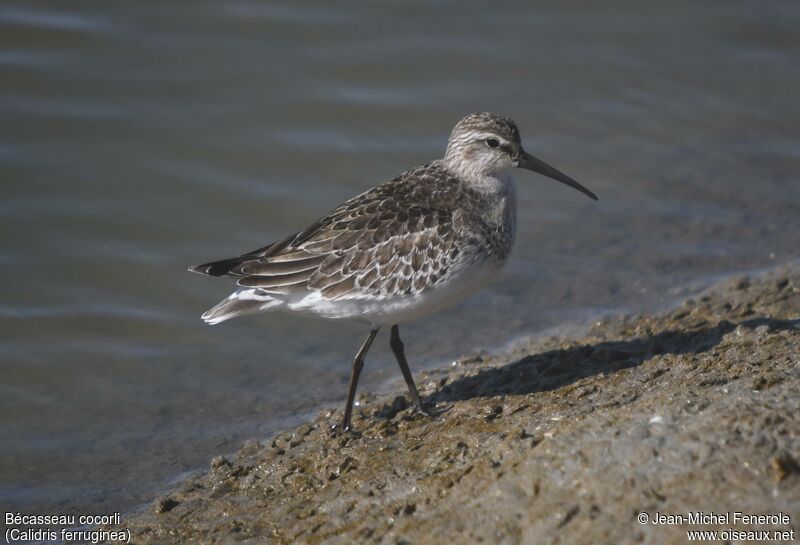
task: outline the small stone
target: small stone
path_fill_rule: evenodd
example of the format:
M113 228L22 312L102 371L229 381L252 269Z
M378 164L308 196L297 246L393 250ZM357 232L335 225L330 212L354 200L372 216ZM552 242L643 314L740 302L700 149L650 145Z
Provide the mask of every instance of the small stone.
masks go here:
M745 290L751 286L751 282L748 276L744 276L739 278L734 281L734 289L739 290Z
M392 436L397 434L398 430L397 424L391 421L383 420L376 427L379 437L387 437Z
M686 309L681 309L677 311L672 315L672 319L677 320L679 320L689 315L690 311Z
M458 362L462 365L475 364L484 362L484 356L479 354L469 357L465 357L458 360Z
M790 455L786 453L772 458L771 463L776 483L777 482L783 481L791 475L796 473L800 473L800 464Z
M742 309L739 314L739 316L743 317L752 315L754 312L752 305L753 304L747 303Z
M166 497L157 501L154 507L154 512L157 514L162 514L170 511L180 504L180 502L170 497Z
M304 437L310 434L313 429L314 429L312 425L310 424L305 424L297 428L294 435Z
M210 466L212 471L225 467L230 467L231 463L223 456L219 455L213 458L212 458Z
M255 454L261 450L261 445L258 441L252 440L247 440L244 444L240 450L236 453L236 458L239 459Z
M337 467L334 473L338 476L346 472L354 470L356 468L355 464L355 460L351 457L347 456Z
M484 420L487 422L493 421L502 416L503 412L503 405L494 405L486 416Z
M575 505L562 514L559 513L557 516L560 520L558 524L559 529L560 528L565 526L579 513L580 509L579 505Z

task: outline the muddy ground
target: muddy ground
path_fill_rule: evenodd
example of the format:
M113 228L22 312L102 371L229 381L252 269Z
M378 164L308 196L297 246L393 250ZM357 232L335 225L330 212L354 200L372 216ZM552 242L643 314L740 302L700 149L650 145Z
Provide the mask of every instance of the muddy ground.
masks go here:
M793 530L800 541L800 273L797 267L774 271L758 278L732 279L666 314L599 321L581 338L540 339L510 355L463 358L450 368L418 374L418 383L437 417L416 416L403 396L362 398L354 422L360 436L331 437L328 430L341 411L322 412L315 420L262 443L249 442L234 456L213 458L209 472L192 477L144 511L127 517L122 526L131 529L134 543L566 543L688 543L687 529ZM789 524L641 525L639 515L695 513L786 514Z

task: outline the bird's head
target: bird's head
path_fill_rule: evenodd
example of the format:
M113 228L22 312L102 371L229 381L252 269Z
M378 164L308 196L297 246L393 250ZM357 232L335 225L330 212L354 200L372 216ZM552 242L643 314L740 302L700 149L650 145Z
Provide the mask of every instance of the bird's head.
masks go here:
M544 175L577 189L596 201L596 195L574 180L526 152L522 147L519 131L515 123L508 117L493 113L483 112L468 115L458 122L451 133L444 159L447 167L451 170L469 178L479 178L487 176L498 176L513 167L524 168Z

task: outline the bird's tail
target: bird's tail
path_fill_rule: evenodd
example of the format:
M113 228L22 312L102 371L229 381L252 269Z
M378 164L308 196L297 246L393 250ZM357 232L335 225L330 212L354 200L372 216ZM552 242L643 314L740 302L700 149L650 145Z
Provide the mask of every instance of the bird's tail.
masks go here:
M281 301L270 297L256 294L254 289L240 289L233 293L227 298L223 300L202 315L202 319L207 323L211 325L215 325L224 321L243 315L270 309L282 305Z

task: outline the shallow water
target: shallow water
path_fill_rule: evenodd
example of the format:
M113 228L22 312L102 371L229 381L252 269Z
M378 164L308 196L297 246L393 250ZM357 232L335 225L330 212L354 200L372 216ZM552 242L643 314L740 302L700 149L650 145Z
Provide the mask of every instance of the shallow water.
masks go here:
M444 363L475 349L500 346L512 339L607 313L647 310L668 303L716 276L796 259L800 224L800 33L800 3L786 2L619 2L608 8L591 3L502 4L339 5L241 2L87 3L4 2L0 10L0 221L0 332L0 438L0 497L11 510L97 512L131 508L147 500L169 480L249 438L261 438L327 403L344 399L350 359L366 332L355 326L274 314L207 327L198 316L230 291L230 282L187 274L186 266L251 250L301 228L346 198L421 162L440 156L452 125L467 112L494 109L515 118L529 150L599 193L599 204L550 180L520 171L519 230L514 256L500 281L458 307L403 329L413 368ZM363 386L376 388L397 374L384 333L370 353Z

